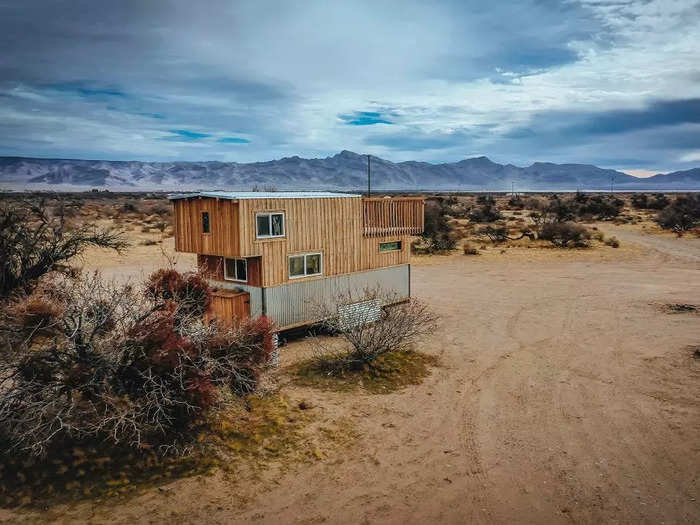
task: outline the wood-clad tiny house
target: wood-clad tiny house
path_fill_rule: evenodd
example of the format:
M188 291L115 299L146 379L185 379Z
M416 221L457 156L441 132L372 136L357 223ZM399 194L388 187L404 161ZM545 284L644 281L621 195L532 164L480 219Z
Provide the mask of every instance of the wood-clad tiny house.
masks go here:
M423 232L424 200L418 197L384 198L364 198L360 195L313 192L201 192L170 196L174 206L176 251L196 253L199 267L217 290L211 315L228 324L236 324L244 316L268 315L283 329L311 322L311 306L341 293L379 287L399 298L410 297L410 236Z

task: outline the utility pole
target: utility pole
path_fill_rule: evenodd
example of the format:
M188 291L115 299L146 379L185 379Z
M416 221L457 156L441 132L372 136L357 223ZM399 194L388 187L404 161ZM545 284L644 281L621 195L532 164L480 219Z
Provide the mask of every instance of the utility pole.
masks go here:
M611 195L613 194L614 190L614 174L611 174L610 179L610 191Z
M370 197L371 193L371 174L370 159L371 157L368 153L367 158L367 196Z
M512 181L511 184L511 195L513 196L515 195L514 188L514 181Z

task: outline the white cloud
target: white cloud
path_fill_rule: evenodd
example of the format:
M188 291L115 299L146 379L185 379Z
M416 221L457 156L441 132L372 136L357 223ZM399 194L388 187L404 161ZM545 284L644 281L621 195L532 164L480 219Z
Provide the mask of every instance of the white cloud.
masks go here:
M682 162L700 162L700 151L693 151L695 152L690 152L681 156L679 159Z

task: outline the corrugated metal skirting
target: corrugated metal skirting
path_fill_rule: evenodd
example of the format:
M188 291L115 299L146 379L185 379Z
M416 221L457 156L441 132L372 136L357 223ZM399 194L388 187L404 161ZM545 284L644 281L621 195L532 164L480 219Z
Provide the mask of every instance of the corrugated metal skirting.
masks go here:
M333 308L337 295L350 293L357 300L363 299L365 290L379 287L387 296L387 302L408 298L410 294L409 279L409 265L398 266L294 283L290 283L265 289L266 313L281 327L312 321L318 304L322 303ZM251 292L251 315L254 309L253 296Z
M410 296L410 277L409 264L386 268L291 283L265 289L234 282L211 281L216 287L228 289L241 289L250 292L250 313L252 318L263 314L263 293L266 307L266 315L272 318L280 328L312 321L318 303L334 308L334 303L339 294L351 294L354 300L363 300L365 290L379 287L387 296L387 302L404 299Z

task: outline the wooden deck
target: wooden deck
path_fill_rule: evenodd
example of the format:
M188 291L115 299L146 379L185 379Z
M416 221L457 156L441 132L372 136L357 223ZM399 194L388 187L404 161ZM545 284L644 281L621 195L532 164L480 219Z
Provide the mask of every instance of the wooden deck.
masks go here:
M422 197L399 197L397 198L363 198L363 236L368 237L374 237L392 235L417 235L423 232L424 216L424 201Z

